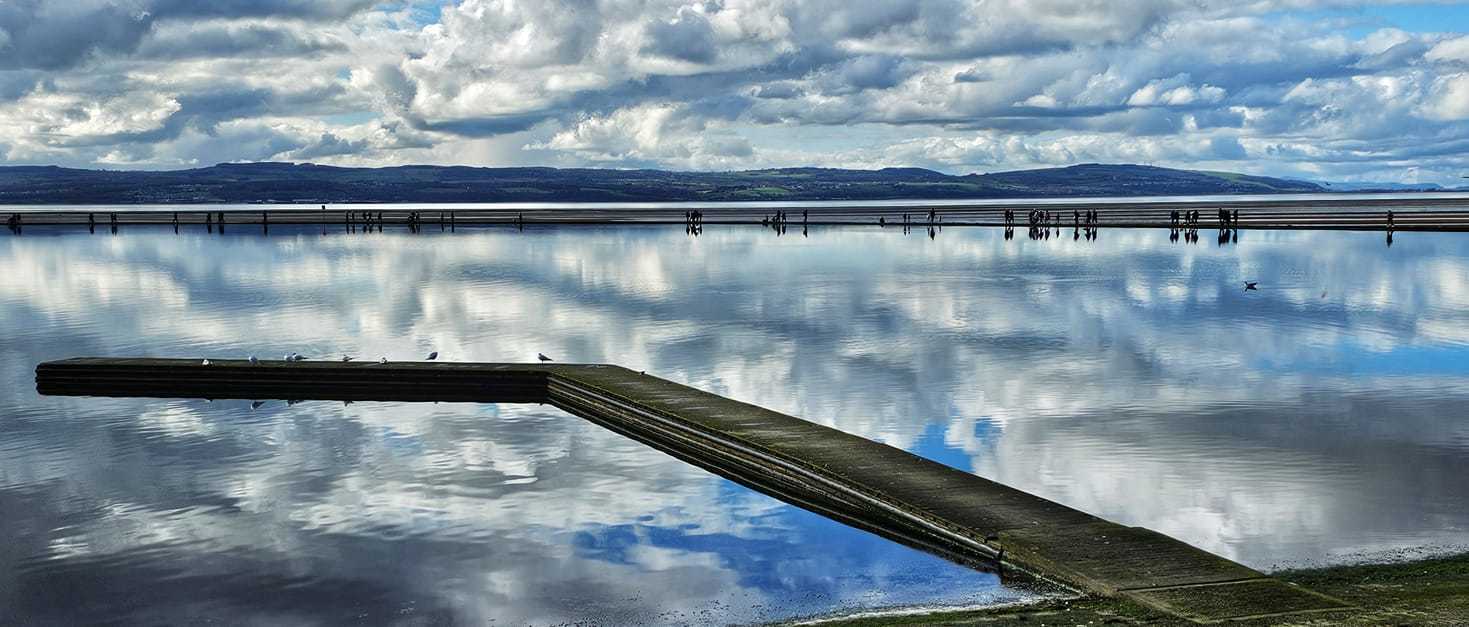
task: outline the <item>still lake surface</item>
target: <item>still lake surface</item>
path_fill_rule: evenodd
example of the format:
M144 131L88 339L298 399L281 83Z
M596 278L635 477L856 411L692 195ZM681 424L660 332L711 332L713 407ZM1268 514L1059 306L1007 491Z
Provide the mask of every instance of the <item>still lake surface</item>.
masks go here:
M33 369L38 362L88 354L239 358L247 355L419 359L433 349L450 361L529 361L540 351L566 362L612 362L857 433L1122 523L1146 526L1261 569L1463 549L1469 533L1469 236L1402 232L1388 248L1379 233L1245 232L1234 245L1170 243L1165 230L1103 231L1098 241L1004 239L1001 229L948 229L934 237L873 228L813 229L808 238L750 227L712 227L696 238L672 227L588 227L326 234L310 228L220 234L135 227L116 235L36 228L0 239L0 538L0 617L39 622L176 622L204 616L234 622L686 623L743 622L897 607L986 604L1025 599L1033 594L770 499L551 408L525 405L266 403L37 397Z

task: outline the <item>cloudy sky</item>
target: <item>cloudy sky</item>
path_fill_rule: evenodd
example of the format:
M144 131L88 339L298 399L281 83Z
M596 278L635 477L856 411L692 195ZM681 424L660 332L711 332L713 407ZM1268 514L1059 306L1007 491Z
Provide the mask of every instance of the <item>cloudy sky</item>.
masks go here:
M1321 179L1462 184L1469 160L1469 3L1371 3L1324 0L954 0L855 2L844 0L620 0L405 2L360 0L0 0L0 163L119 168L183 168L229 161L272 160L358 165L418 163L735 169L800 165L844 167L920 166L956 173L1097 162L1129 162Z

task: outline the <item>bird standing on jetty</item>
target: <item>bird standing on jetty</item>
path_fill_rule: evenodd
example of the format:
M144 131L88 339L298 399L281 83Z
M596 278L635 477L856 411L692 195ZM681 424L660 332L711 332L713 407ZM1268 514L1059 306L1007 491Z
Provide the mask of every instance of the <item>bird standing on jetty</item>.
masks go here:
M1244 290L1249 291L1253 290L1258 292L1257 287L1258 281L1251 282L1247 280L1244 284Z
M431 361L436 360L438 356L438 352L437 351L433 351L427 356L426 360Z
M554 360L541 353L538 353L537 357L539 361L544 362L550 362Z

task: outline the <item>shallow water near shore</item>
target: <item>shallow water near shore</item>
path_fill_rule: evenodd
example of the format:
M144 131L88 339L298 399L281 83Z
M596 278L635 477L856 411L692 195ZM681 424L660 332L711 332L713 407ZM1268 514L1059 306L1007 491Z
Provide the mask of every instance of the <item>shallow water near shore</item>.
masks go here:
M38 398L31 372L37 362L80 355L275 358L294 351L318 358L418 359L432 350L452 361L530 361L541 351L564 362L612 362L867 436L1125 524L1146 526L1255 567L1362 560L1407 548L1463 546L1469 521L1469 417L1469 240L1454 234L1399 234L1390 248L1379 233L1245 232L1234 245L1171 243L1165 231L1104 231L1097 241L1005 239L999 229L947 229L935 237L874 229L813 229L807 237L753 228L710 228L697 238L668 227L461 229L456 233L328 233L280 226L267 236L140 228L113 235L36 228L0 237L0 381L0 535L0 609L39 620L121 618L141 622L208 616L264 621L643 622L743 622L914 605L973 605L1029 598L986 574L961 568L772 500L548 407L511 405L298 403Z

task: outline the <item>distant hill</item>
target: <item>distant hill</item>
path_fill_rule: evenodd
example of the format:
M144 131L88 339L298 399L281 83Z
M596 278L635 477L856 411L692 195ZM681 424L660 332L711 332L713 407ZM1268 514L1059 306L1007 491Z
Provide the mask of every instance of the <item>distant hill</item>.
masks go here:
M1430 192L1453 191L1436 183L1420 183L1416 184L1383 182L1327 182L1322 184L1325 189L1336 192Z
M1148 166L1087 164L1069 167L954 176L919 168L864 170L794 168L725 172L680 172L641 170L411 166L379 168L351 168L289 163L243 163L173 171L108 171L39 166L0 167L0 204L305 203L396 202L613 201L746 201L922 199L1300 193L1330 191L1313 183L1229 173L1179 170Z

